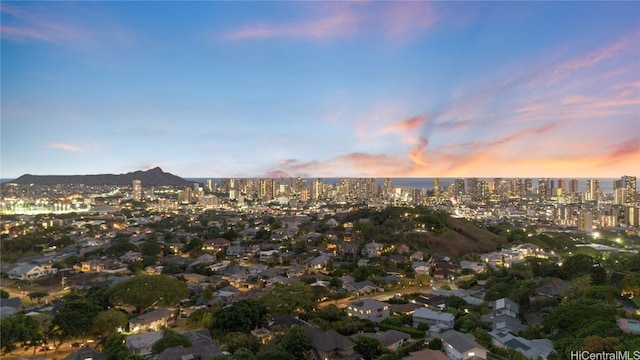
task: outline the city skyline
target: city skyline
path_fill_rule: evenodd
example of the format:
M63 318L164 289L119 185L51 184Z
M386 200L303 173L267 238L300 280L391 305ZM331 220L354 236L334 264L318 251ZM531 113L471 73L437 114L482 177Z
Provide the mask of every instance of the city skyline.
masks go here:
M54 175L124 173L157 167L186 178L227 177L410 177L617 178L623 175L640 176L640 2L387 2L359 1L355 2L35 2L2 2L1 7L2 71L1 178L15 178L23 174Z

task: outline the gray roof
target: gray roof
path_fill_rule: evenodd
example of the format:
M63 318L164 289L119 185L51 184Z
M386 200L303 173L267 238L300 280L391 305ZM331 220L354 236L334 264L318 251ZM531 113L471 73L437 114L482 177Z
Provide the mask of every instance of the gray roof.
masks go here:
M427 308L420 308L416 309L413 315L414 318L421 318L426 319L443 322L450 322L454 320L455 316L449 313L439 311L435 311Z
M164 319L167 319L171 317L172 313L171 311L165 308L160 308L139 316L130 320L129 322L139 324L145 324Z
M211 358L222 353L219 343L211 338L209 331L206 329L201 329L182 333L188 338L192 345L186 349L184 346L179 346L168 348L158 355L158 360L179 360L191 357L192 358L210 359Z
M453 330L448 330L440 335L441 339L461 353L466 352L475 348L486 349L476 342L474 338L471 334L466 334Z
M349 349L355 347L355 343L345 336L340 334L332 329L326 330L324 331L320 329L308 326L304 327L310 339L311 347L325 352L329 352L338 349Z
M540 357L546 359L554 350L553 343L547 339L538 339L528 340L514 335L505 331L492 331L488 333L492 338L507 347L512 348L523 354L528 358L534 359Z
M83 348L70 354L62 360L85 360L89 359L96 360L107 360L107 355L101 352L96 351L95 349L89 348Z
M383 346L387 347L398 342L402 340L406 340L410 338L409 334L396 330L389 330L383 333L371 333L357 334L352 336L352 338L356 339L361 336L373 338L379 340Z
M355 302L349 303L348 306L351 306L359 308L357 309L368 310L374 310L382 308L389 305L388 303L380 301L373 299L365 299Z

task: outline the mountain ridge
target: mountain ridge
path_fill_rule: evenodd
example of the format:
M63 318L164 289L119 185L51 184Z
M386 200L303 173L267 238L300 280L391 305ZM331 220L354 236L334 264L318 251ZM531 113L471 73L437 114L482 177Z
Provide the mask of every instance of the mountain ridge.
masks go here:
M193 182L163 171L159 166L145 171L140 170L123 174L107 174L85 175L39 175L25 174L7 183L24 184L51 185L60 185L81 184L94 186L103 185L125 185L130 186L134 180L140 180L143 186L186 186L194 183Z

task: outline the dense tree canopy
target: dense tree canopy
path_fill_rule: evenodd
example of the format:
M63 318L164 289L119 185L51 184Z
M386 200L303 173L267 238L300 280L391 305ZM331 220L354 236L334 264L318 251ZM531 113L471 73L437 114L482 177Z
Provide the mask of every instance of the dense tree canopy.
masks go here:
M95 318L101 310L100 307L84 299L76 299L68 302L61 307L53 320L53 325L58 327L60 331L62 339L72 337L84 337L89 334L92 325Z
M258 327L264 320L266 315L266 309L260 302L251 299L247 300L241 300L227 307L222 308L215 313L214 330L219 330L223 332L247 332Z
M128 304L135 307L137 312L141 312L154 305L172 306L178 304L180 300L188 297L188 291L185 283L175 278L163 275L152 276L148 275L139 275L117 284L112 287L109 292L110 296L110 301L115 304L121 303Z
M39 324L33 317L22 314L20 314L0 320L0 338L1 346L5 353L12 351L19 345L25 345L34 346L42 341L42 337Z

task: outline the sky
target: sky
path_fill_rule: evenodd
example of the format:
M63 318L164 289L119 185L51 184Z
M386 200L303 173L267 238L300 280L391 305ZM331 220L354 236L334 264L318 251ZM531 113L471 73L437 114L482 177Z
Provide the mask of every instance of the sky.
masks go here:
M311 1L85 2L1 2L1 75L0 178L14 178L27 173L37 175L116 174L159 167L181 177L561 177L601 177L640 176L640 2L500 2Z

